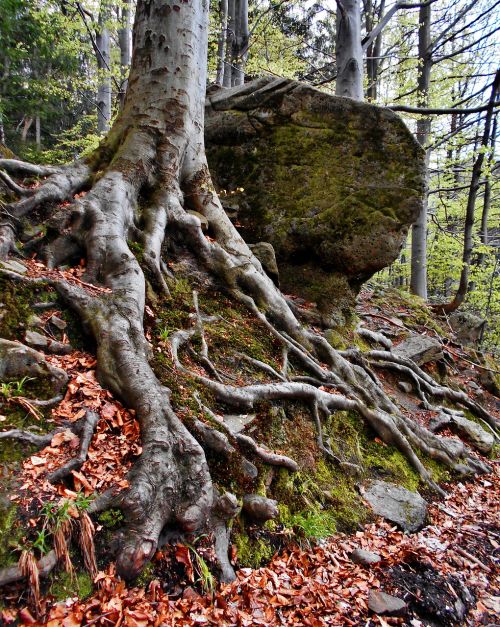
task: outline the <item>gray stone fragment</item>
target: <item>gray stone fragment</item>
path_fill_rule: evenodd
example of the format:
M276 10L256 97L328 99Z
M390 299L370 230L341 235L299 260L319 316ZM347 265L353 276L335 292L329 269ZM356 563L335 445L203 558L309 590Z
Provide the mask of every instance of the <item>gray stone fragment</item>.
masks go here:
M356 563L368 566L369 565L379 563L381 559L380 555L360 548L354 550L350 556L351 560Z
M249 244L249 247L253 253L261 263L264 270L270 277L277 286L279 286L279 272L274 249L270 243L266 242L259 242L255 244Z
M450 325L455 332L459 342L465 345L476 345L483 331L487 324L486 320L469 312L463 311L456 311L451 314L449 318Z
M410 394L412 392L412 388L413 389L411 384L405 381L399 381L398 383L398 387L403 391L406 393Z
M243 499L243 507L242 505L243 512L252 518L261 522L273 519L277 517L279 512L277 501L259 495L255 495L245 495Z
M25 340L27 344L35 348L44 350L53 354L69 354L73 348L68 344L64 344L47 337L35 331L28 330L25 335Z
M224 415L223 417L224 423L234 435L244 430L246 426L250 424L255 420L256 416L255 414L247 414L245 415Z
M64 370L54 367L47 362L44 355L24 345L19 342L0 339L0 381L14 381L19 380L26 376L46 380L51 388L55 396L64 387L68 380L68 376Z
M397 524L405 531L409 533L415 532L424 526L427 512L427 503L418 493L412 492L400 486L379 480L376 480L369 483L366 487L361 489L361 493L363 497L368 503L375 514L382 516L388 520Z
M28 271L24 264L12 259L0 261L0 266L4 268L9 271L14 272L18 274L24 274Z
M368 608L378 615L397 616L402 615L406 613L407 606L405 602L401 599L380 591L370 590L368 601Z
M241 466L245 477L251 480L256 479L258 475L258 471L255 465L251 462L245 458L242 458L242 461Z
M410 359L418 365L422 365L428 362L442 359L443 355L440 342L436 339L425 336L413 334L393 348L392 352L396 355Z
M67 322L55 315L52 315L49 320L50 324L57 328L58 330L63 331L67 326Z
M437 432L448 426L462 436L475 448L483 454L487 454L491 452L494 444L494 438L493 434L486 430L479 424L467 418L457 411L449 414L443 412L431 421L429 425L430 431Z

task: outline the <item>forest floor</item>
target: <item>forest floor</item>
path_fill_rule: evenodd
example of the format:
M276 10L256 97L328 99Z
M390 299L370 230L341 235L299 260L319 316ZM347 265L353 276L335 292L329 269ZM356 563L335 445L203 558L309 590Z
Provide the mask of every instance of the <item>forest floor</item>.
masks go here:
M128 586L115 575L113 562L107 561L92 582L75 574L61 573L49 586L42 584L40 595L20 583L1 588L0 625L33 624L70 627L80 625L123 625L129 627L145 627L149 625L367 625L445 626L450 625L497 625L500 612L499 558L500 464L491 461L493 473L470 480L443 483L448 495L444 499L425 493L430 502L427 525L417 534L407 535L382 519L371 520L352 534L338 533L324 541L312 542L284 529L282 547L267 565L257 569L239 568L236 581L229 585L216 585L206 565L210 562L210 546L177 544L158 551L148 576L140 585ZM63 401L51 411L49 422L76 421L90 408L101 416L84 466L73 472L73 489L49 483L45 475L73 457L79 440L69 429L55 435L50 445L41 451L32 451L13 474L8 463L3 467L3 480L10 484L10 499L24 515L25 533L38 529L37 541L43 553L44 531L48 531L53 502L84 502L87 497L113 486L126 487L128 470L141 451L138 427L133 415L100 386L95 377L95 359L93 354L74 349L69 355L47 356L49 362L65 370L71 378ZM480 367L473 366L474 354L449 340L444 345L449 379L471 390L492 413L498 415L499 401L476 382ZM358 312L373 331L385 326L396 336L416 313L405 300L377 303L368 289L360 296ZM400 616L375 615L368 607L369 594L381 590L404 600L407 607ZM411 330L436 336L435 324L429 314L422 316L422 305ZM350 555L357 547L379 554L381 561L367 566L354 563ZM96 523L99 555L107 554L109 537L102 528L115 522L100 518ZM78 528L79 509L69 507L65 513L70 528ZM380 375L387 390L395 396L398 392L394 377ZM409 399L408 411L419 413L423 424L429 418ZM238 565L237 550L233 547L233 562ZM48 318L58 312L53 310L42 315Z

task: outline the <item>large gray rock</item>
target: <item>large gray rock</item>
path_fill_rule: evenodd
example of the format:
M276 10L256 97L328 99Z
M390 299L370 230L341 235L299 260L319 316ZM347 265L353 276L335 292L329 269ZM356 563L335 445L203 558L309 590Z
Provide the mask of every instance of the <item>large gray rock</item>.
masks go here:
M405 602L401 599L380 591L371 590L369 594L368 603L368 608L378 615L397 616L403 615L406 611L407 607Z
M253 253L261 263L264 270L272 279L275 284L279 287L279 272L274 249L270 243L266 242L258 242L254 244L248 244Z
M16 341L11 341L0 338L0 381L14 381L19 380L26 376L46 381L53 393L56 394L65 386L68 380L68 376L64 370L54 367L47 362L44 355Z
M451 314L449 318L450 325L455 332L457 336L458 341L465 345L476 345L487 324L485 319L466 311L456 311Z
M418 214L424 191L424 153L401 119L390 110L345 98L333 96L292 80L264 77L243 86L213 91L207 97L205 128L208 162L216 186L223 191L222 200L229 216L238 220L245 238L248 242L267 241L274 246L280 270L280 281L283 288L318 303L320 310L349 309L362 282L397 258L409 228Z
M495 439L492 433L486 430L479 424L467 418L459 412L454 411L452 414L442 412L442 413L430 422L429 427L431 431L436 432L448 427L457 432L462 436L475 448L483 454L489 454L493 448Z
M375 514L382 516L388 520L397 524L405 531L409 533L415 532L424 526L426 520L427 510L427 502L417 493L412 492L400 486L382 481L376 480L371 482L365 487L361 489L362 496L369 505Z
M442 359L443 355L441 345L439 341L433 338L426 336L413 334L392 349L393 353L399 356L407 358L413 361L418 365L422 365L428 362Z

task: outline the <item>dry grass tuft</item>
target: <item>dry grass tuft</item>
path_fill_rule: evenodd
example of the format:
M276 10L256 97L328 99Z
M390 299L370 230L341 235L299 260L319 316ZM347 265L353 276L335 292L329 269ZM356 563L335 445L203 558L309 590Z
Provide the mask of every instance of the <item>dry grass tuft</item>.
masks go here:
M86 567L93 580L96 577L98 572L96 560L94 539L95 529L91 519L86 512L81 512L80 517L80 545Z

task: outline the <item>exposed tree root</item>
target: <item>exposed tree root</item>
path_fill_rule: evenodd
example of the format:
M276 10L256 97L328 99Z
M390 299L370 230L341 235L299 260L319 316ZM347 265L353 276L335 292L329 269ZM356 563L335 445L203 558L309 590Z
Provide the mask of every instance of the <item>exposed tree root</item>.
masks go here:
M61 467L47 476L48 481L55 483L61 482L71 475L72 471L79 470L87 458L89 448L99 417L97 413L87 410L86 415L72 427L72 431L80 437L79 450L78 455Z
M26 573L19 564L0 570L0 587L12 583L26 579ZM40 577L47 577L57 564L57 559L56 552L52 550L38 561L37 566Z

